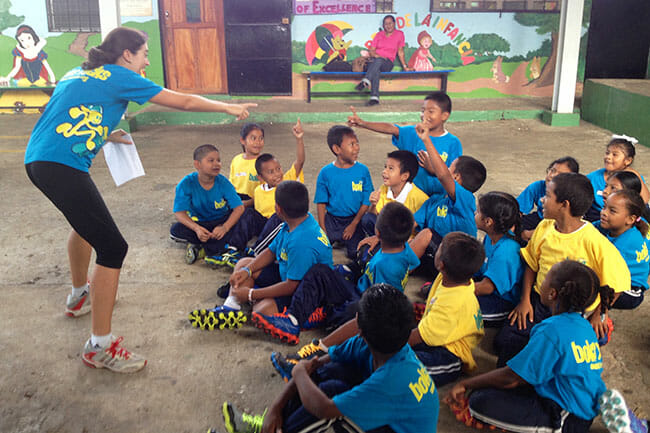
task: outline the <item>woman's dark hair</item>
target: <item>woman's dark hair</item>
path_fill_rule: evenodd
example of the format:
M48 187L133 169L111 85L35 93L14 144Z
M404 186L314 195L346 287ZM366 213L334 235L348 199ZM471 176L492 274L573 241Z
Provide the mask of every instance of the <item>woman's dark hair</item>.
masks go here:
M621 149L625 153L626 157L634 159L636 151L635 150L635 145L630 141L623 138L614 138L608 143L607 148L612 147L617 147Z
M630 215L637 216L634 225L641 233L645 237L649 231L648 223L641 218L645 216L647 208L639 193L629 189L624 189L613 192L607 197L609 198L615 196L623 198L625 202L626 209Z
M20 47L25 48L22 43L18 40L18 37L24 33L30 33L36 45L40 40L36 33L32 27L28 25L22 25L17 28L15 38L20 46Z
M547 278L552 278L549 282L550 287L555 289L558 293L559 312L577 312L581 313L593 303L598 295L600 295L601 313L605 313L611 306L614 295L613 289L608 286L601 286L600 281L596 273L590 268L585 265L575 261L567 259L554 265L551 270L547 275Z
M126 49L135 54L147 41L147 35L140 30L124 27L118 27L109 32L101 44L90 49L88 55L88 60L82 63L82 69L87 70L94 69L107 64L115 64Z
M642 187L641 182L639 178L635 173L628 171L616 171L609 174L608 180L612 178L619 180L622 185L624 189L632 190L640 194Z
M491 218L494 222L494 229L497 234L506 234L513 228L516 241L521 239L522 224L521 226L521 215L519 209L519 204L513 196L504 192L493 191L480 196L478 203L480 211L483 216Z

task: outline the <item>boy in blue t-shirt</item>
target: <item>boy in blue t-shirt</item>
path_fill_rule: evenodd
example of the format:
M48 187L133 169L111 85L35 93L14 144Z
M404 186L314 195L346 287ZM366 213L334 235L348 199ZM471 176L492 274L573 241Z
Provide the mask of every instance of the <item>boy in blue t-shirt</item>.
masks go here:
M295 181L283 181L275 188L276 213L284 222L278 234L267 248L254 258L250 257L239 259L231 276L229 293L223 305L208 310L204 309L195 310L188 316L193 326L208 330L239 327L248 319L241 309L241 303L254 303L253 311L272 316L290 305L292 295L309 269L317 263L332 267L332 250L329 240L316 221L308 211L309 205L308 191L302 182Z
M359 152L359 142L353 130L347 126L335 125L328 131L327 142L330 149L336 156L336 160L322 168L318 176L314 201L317 205L318 213L318 221L321 227L326 233L331 242L342 241L346 248L346 253L349 258L355 257L357 246L364 236L360 223L370 204L369 197L373 190L372 180L368 168L357 161Z
M408 272L420 265L417 253L413 251L407 242L412 231L413 219L411 212L402 204L393 201L385 205L378 217L376 227L377 235L381 242L381 248L368 263L363 274L355 286L354 281L349 281L340 273L324 265L316 265L309 270L296 290L289 306L285 312L272 316L253 313L252 320L255 325L273 337L292 344L298 344L301 327L308 329L324 324L335 327L352 318L351 309L347 307L358 300L360 295L373 284L386 283L403 291L408 278ZM425 251L422 247L420 255Z
M463 152L460 140L455 136L447 131L444 126L452 111L452 102L448 95L440 90L426 96L423 102L421 114L421 120L428 123L428 134L435 147L444 163L449 167ZM426 147L416 131L415 125L401 126L394 124L382 122L368 122L361 119L352 107L353 115L348 117L348 125L361 127L373 131L392 135L392 142L398 149L409 151L418 156L427 151ZM413 181L416 186L430 196L437 195L442 195L446 192L434 174L426 170L419 170Z
M293 377L265 415L253 416L242 413L226 401L223 406L224 423L228 432L253 431L253 425L264 425L265 431L295 433L321 420L330 420L334 422L351 422L364 431L393 431L399 433L436 433L439 407L436 386L421 363L407 343L414 321L412 305L402 292L385 284L378 284L366 290L359 301L358 322L361 333L337 346L331 347L327 355L298 363L293 370Z
M223 252L229 237L230 231L244 212L244 207L232 184L220 173L221 167L221 161L219 153L216 147L210 144L205 144L196 148L193 155L196 172L187 175L177 184L173 210L177 221L170 229L171 239L188 242L186 253L186 263L192 264L201 256L207 259Z
M416 125L416 130L420 138L425 144L427 151L422 157L426 165L435 174L446 192L445 196L431 196L414 215L416 229L430 229L431 240L423 261L426 269L434 269L433 260L435 253L442 239L446 234L456 231L463 232L473 237L477 237L477 228L474 216L476 209L476 201L473 193L477 191L483 184L486 178L486 168L481 162L470 156L460 156L447 168L440 155L433 145L428 133L428 127L426 123Z

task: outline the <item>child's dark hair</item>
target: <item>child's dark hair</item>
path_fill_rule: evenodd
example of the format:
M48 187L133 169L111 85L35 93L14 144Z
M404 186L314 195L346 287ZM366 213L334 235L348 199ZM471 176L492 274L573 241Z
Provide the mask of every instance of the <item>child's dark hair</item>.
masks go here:
M384 206L378 215L375 226L376 230L380 233L381 242L383 247L395 248L404 245L408 240L413 230L414 222L414 218L410 210L400 203L395 201L391 201Z
M614 138L608 143L607 148L612 147L617 147L621 149L624 153L626 157L634 159L636 153L635 146L632 142L626 139L622 138Z
M327 136L327 143L331 151L336 155L333 150L333 146L336 145L340 146L342 144L344 136L350 136L357 137L353 129L347 126L343 125L333 125L329 130Z
M648 233L648 223L641 218L647 213L645 204L639 193L629 189L624 189L613 192L607 197L609 198L615 196L623 198L625 202L626 209L630 215L637 216L634 225L641 233L645 238Z
M557 263L551 269L547 275L550 279L549 283L550 287L556 290L558 294L558 303L560 312L577 312L581 313L593 303L598 295L600 295L601 309L601 314L611 308L611 303L613 302L614 290L608 286L601 286L600 281L596 273L590 268L585 265L575 261L567 259Z
M411 152L404 150L397 150L387 154L387 157L399 161L400 165L400 174L407 172L409 173L409 178L408 176L407 182L412 182L415 177L417 173L419 168L419 164L416 156Z
M413 306L404 293L385 283L370 286L362 295L358 305L357 322L363 338L372 349L383 354L392 354L398 352L408 341L415 323Z
M90 70L106 64L115 64L125 50L129 50L130 52L135 54L147 41L147 35L143 32L136 29L125 27L117 27L109 32L100 45L90 49L88 53L88 60L82 63L82 69L86 70Z
M462 155L457 158L455 168L462 178L460 184L466 189L473 193L477 191L482 186L486 179L487 172L485 166L480 161L470 156Z
M481 267L485 258L484 248L478 240L462 232L451 232L444 237L440 245L440 259L444 266L443 273L453 281L458 283L462 283L470 279Z
M574 217L582 217L587 211L593 202L594 198L593 188L589 179L584 175L576 173L560 173L551 180L555 187L554 191L558 202L568 201L570 205L570 214Z
M263 138L265 133L263 127L257 123L250 122L243 125L240 131L240 136L244 141L250 133L254 130L260 130ZM246 151L245 147L242 143L242 148L244 152Z
M562 164L567 165L567 166L571 172L575 173L579 173L579 164L577 160L572 157L568 156L564 156L566 157L559 158L550 163L547 169L548 170L549 170L556 164Z
M494 231L499 234L506 234L514 227L514 231L515 239L519 241L522 229L521 222L521 215L518 201L509 193L493 191L481 196L478 201L480 212L483 216L491 218L494 222Z
M427 95L423 100L430 100L436 103L443 113L446 112L451 114L452 110L452 103L451 99L446 92L440 91L436 91Z
M265 153L258 156L255 162L255 169L259 176L262 171L263 164L270 161L274 159L273 155L269 153Z
M639 178L635 173L628 171L615 171L608 176L608 180L612 178L618 179L625 189L632 190L640 194L642 187L641 182Z
M292 219L304 216L308 213L309 205L309 200L307 188L301 182L288 180L280 182L276 188L275 197L276 204L279 206L287 217Z
M209 153L214 152L218 152L218 150L214 145L210 144L204 144L199 146L194 150L193 157L194 161L200 161Z

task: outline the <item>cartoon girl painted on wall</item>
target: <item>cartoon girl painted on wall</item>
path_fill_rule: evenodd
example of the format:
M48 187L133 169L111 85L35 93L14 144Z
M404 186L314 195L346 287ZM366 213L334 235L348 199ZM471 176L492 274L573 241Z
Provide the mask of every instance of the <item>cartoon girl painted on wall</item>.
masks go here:
M429 71L434 69L432 62L436 62L436 60L430 52L429 50L433 42L432 37L425 31L421 31L418 35L417 41L420 46L412 55L409 61L409 66L418 71Z
M2 81L7 83L12 79L16 79L16 85L21 87L38 86L44 86L55 81L55 76L47 60L47 54L42 50L46 43L46 41L39 38L33 28L27 25L22 25L18 27L15 37L18 43L12 53L14 57L14 67L8 75Z

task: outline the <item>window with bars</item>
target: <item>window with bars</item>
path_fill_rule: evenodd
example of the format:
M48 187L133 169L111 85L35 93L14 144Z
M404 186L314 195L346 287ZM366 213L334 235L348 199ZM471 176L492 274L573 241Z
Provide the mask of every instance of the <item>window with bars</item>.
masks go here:
M430 11L435 12L452 12L456 11L463 12L519 12L523 11L532 12L560 12L560 0L430 0Z
M378 13L390 13L394 12L393 7L393 0L376 0L375 5L375 12Z
M48 28L50 32L101 32L99 9L99 0L46 0L46 4L48 23Z

